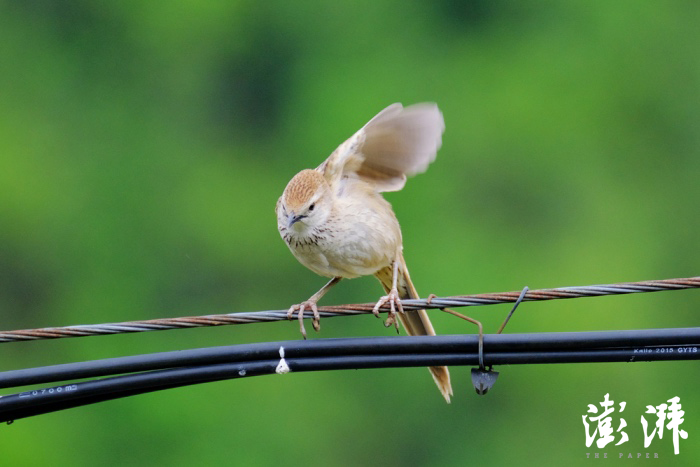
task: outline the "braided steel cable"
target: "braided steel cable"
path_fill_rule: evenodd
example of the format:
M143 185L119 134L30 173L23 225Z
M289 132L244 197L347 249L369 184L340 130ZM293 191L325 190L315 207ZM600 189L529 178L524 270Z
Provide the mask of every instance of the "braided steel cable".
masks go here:
M272 310L266 311L249 312L157 319L90 325L81 325L9 331L0 331L0 343L35 340L155 331L174 329L279 321L287 319L287 310ZM700 276L685 278L656 280L599 285L567 287L535 290L529 290L522 301L537 301L636 293L700 288ZM405 300L401 300L405 310L430 309L438 309L449 307L478 306L516 302L522 291L508 292ZM320 317L343 316L372 313L374 303L318 306ZM380 311L387 312L389 307L385 305Z

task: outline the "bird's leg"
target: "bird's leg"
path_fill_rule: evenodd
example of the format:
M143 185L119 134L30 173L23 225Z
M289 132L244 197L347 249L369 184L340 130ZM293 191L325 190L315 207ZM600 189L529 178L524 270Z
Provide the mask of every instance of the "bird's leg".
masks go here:
M389 302L390 306L389 316L385 322L385 326L388 327L394 324L398 333L399 328L398 321L396 318L396 310L402 313L404 312L400 297L397 289L398 271L399 262L394 260L393 265L392 287L387 295L381 297L374 307L373 312L377 317L379 313L379 309L386 303Z
M298 317L300 324L300 332L305 340L307 337L303 322L304 312L305 309L311 309L313 316L312 324L317 333L320 329L320 317L316 303L326 294L328 290L340 281L342 277L334 277L317 292L308 299L300 304L293 305L288 309L287 318L291 320L295 311L298 311Z

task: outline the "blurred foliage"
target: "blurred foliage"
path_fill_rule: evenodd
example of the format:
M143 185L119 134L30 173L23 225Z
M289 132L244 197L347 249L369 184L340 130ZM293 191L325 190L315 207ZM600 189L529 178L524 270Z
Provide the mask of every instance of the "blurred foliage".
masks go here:
M296 262L277 235L273 208L288 179L301 168L314 167L373 115L391 102L437 101L448 125L439 157L427 173L411 180L403 192L388 194L403 225L407 260L419 291L446 295L692 276L698 274L700 142L700 6L694 2L566 2L542 1L324 2L166 1L6 0L0 3L0 325L8 329L282 308L306 298L325 282ZM686 363L571 365L501 368L501 380L486 398L474 395L466 368L453 368L454 404L446 406L424 370L406 369L290 375L204 385L126 399L20 421L1 429L0 445L5 465L371 465L505 465L590 464L585 446L581 415L608 392L615 401L627 400L628 443L606 452L658 452L665 465L694 465L700 454L700 397L695 389L698 364ZM697 290L523 305L507 330L514 332L697 326ZM297 324L276 324L2 345L3 369L185 348L298 338ZM689 437L676 457L667 436L644 449L639 417L647 404L656 404L680 395ZM392 334L371 317L323 321L322 337ZM338 285L324 303L375 301L382 290L373 278L363 278ZM491 330L502 320L507 306L468 310ZM439 333L474 332L457 319L432 313Z

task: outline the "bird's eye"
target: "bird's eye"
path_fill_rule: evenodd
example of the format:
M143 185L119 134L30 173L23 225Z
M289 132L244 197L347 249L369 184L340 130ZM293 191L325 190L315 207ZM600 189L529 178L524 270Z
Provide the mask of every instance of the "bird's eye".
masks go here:
M315 207L315 204L311 204L308 209L309 212L313 211Z

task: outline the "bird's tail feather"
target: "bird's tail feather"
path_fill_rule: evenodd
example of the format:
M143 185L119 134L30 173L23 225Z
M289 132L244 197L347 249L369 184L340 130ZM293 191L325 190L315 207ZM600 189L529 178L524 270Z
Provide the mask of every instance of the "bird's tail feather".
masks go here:
M433 327L425 310L418 310L416 311L407 311L404 313L398 313L399 319L409 335L436 335ZM400 255L399 259L397 283L397 288L401 299L413 299L420 298L410 278L403 255ZM446 366L429 367L430 372L444 398L449 403L453 393L451 385L449 372ZM391 265L378 271L375 275L380 282L387 293L391 290L393 283L393 266Z

